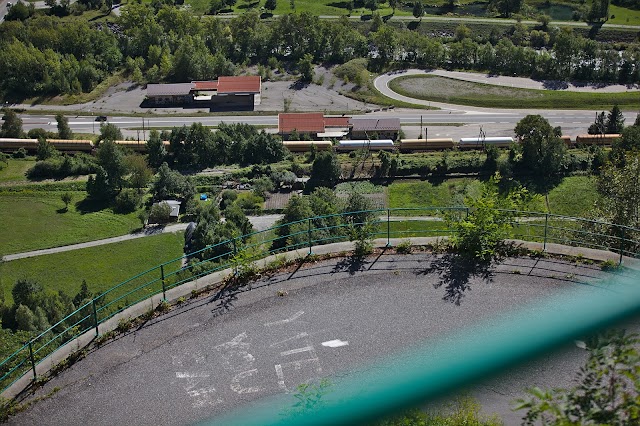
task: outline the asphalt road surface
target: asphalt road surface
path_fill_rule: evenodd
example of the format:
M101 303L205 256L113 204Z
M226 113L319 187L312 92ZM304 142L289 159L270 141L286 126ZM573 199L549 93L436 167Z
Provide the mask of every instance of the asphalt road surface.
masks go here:
M13 425L108 425L133 423L137 425L183 425L215 417L266 397L294 392L298 384L327 377L343 376L382 357L394 355L417 344L452 332L564 290L597 294L608 290L597 282L604 274L597 266L570 264L554 260L508 259L495 267L490 282L472 276L468 290L450 286L437 287L442 267L429 272L435 258L428 254L398 255L387 254L371 258L362 265L339 259L312 264L253 283L253 291L196 299L93 351L86 358L60 374L36 393L35 397L48 394L55 386L61 388L54 396L37 402L8 421ZM513 413L508 404L530 386L563 387L571 385L574 373L585 358L585 352L569 342L562 352L533 362L470 389L488 413L499 413L507 425L518 424L523 413ZM442 298L446 293L462 295L460 306Z
M431 111L395 110L367 114L362 117L375 118L396 117L400 119L403 128L408 137L417 137L421 121L424 127L428 127L429 137L444 136L458 137L463 136L477 136L481 125L488 136L511 135L516 124L527 114L541 114L554 126L562 126L564 134L573 136L585 133L589 125L593 123L595 111L531 110L494 110L457 106L449 106L456 108L452 110ZM277 127L277 116L195 116L193 117L161 117L145 118L145 128L155 128L189 126L193 123L199 122L207 126L216 126L222 123L245 123L262 126L272 126L274 132ZM53 132L57 131L57 124L53 115L22 115L24 131L34 128L42 128ZM96 117L86 116L69 117L69 123L72 130L77 133L99 133L100 124L94 121ZM142 129L142 118L113 116L108 116L108 122L123 129L132 128ZM125 136L137 136L144 140L145 133L141 130L125 131ZM626 113L627 122L632 122L635 117L630 113Z

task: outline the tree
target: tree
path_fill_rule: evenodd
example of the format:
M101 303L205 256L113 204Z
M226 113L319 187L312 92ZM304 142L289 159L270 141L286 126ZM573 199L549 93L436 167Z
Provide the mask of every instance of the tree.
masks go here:
M519 12L523 4L523 0L490 0L488 8L491 10L495 10L499 13L504 17L510 17L514 13Z
M57 123L58 135L60 139L73 139L73 133L69 125L68 120L63 114L59 113L55 117Z
M124 182L124 177L127 171L125 159L120 147L111 139L105 139L98 148L96 156L98 165L103 168L106 174L109 190L112 193L121 190Z
M523 165L536 175L542 177L557 175L562 171L562 163L566 149L564 142L559 137L561 134L559 128L553 128L546 119L539 115L528 115L521 120L516 126L514 131L522 143L522 161Z
M140 155L130 155L125 158L126 169L129 171L128 184L129 187L137 189L139 193L142 193L152 179L153 175L144 157Z
M72 194L68 191L61 193L61 199L62 201L65 205L65 211L68 211L68 207L72 200Z
M156 200L164 200L174 198L184 200L192 198L195 194L195 188L190 180L178 172L171 170L165 161L159 168L156 179L153 184L152 188L153 198Z
M388 2L390 7L392 8L392 14L395 14L395 11L398 5L399 1L400 0L389 0Z
M370 9L372 14L378 7L378 0L365 0L364 3L365 7L368 9Z
M298 246L304 243L309 237L302 232L308 229L308 225L302 221L313 216L313 212L310 207L307 199L297 195L293 195L289 200L283 212L283 218L276 222L276 235L281 238L275 239L272 244L272 249L279 249L288 246ZM297 222L290 225L288 225L293 222Z
M634 227L640 227L640 153L636 151L625 154L622 167L610 162L602 168L598 181L597 189L601 197L595 203L595 216L612 223Z
M341 167L336 155L328 151L324 151L318 154L312 165L312 169L310 178L308 184L311 189L319 186L333 187L337 184L341 175Z
M596 135L599 134L601 135L606 133L606 129L607 125L606 120L606 116L604 110L600 113L596 113L596 117L594 123L590 125L588 129L588 133Z
M605 129L607 134L619 134L623 132L624 126L624 122L625 120L620 109L616 103L610 111L607 117L606 127Z
M297 66L300 73L300 80L304 82L312 82L314 74L313 65L313 56L309 53L305 53L303 57L299 60Z
M497 172L488 182L484 184L480 195L476 198L467 197L465 203L469 208L469 213L467 217L458 220L449 218L452 226L456 231L451 241L460 255L481 262L488 262L497 256L500 246L505 238L509 236L513 226L514 211L521 207L528 198L528 192L522 188L516 188L505 194L500 194L498 188L501 178Z
M413 16L416 18L420 18L420 22L421 21L424 14L424 6L422 2L422 0L416 0L415 2L414 0L413 11Z
M8 138L21 138L23 134L22 124L23 124L22 120L18 116L16 112L10 109L2 109L3 114L3 118L4 122L0 128L0 133L1 137ZM17 5L12 7L13 10Z
M152 205L149 215L148 219L149 223L164 223L168 222L170 218L171 208L166 202L160 202Z
M57 155L58 153L54 146L47 142L46 138L38 138L38 143L36 157L38 161L46 160Z
M115 125L111 123L102 123L100 127L100 134L98 139L98 143L100 143L107 140L111 141L122 140L123 136L121 130Z
M234 203L226 207L224 211L224 216L226 220L235 225L235 226L239 231L240 235L247 235L253 232L253 227L251 223L241 208L235 203Z
M41 285L34 280L27 278L22 278L17 280L12 289L12 296L15 306L23 305L28 307L32 310L35 310L39 303L43 293L43 289Z
M636 334L628 334L623 331L613 330L601 334L582 343L588 352L588 358L576 377L577 385L569 389L544 390L536 387L529 390L530 396L519 400L515 410L528 410L523 420L525 425L543 424L548 425L637 425L639 421L638 406L638 395L640 391L640 354L637 347L640 340Z
M163 142L160 136L160 133L156 130L151 130L149 138L147 142L147 153L148 151L147 161L150 166L154 168L158 168L165 160L167 153Z
M270 11L272 14L275 9L276 9L277 5L277 0L266 0L265 3L265 9Z

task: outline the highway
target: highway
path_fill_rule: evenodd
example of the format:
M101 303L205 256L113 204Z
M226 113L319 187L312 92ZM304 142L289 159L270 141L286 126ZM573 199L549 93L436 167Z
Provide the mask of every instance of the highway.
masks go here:
M414 137L413 133L418 133L421 121L424 127L436 127L441 136L448 134L453 137L462 134L469 134L471 126L476 133L481 125L489 136L493 132L501 134L512 130L520 119L529 114L539 114L547 118L553 126L561 126L565 134L574 136L581 133L586 133L588 127L594 120L596 111L575 110L571 111L551 110L490 110L482 111L477 108L470 110L463 106L453 110L391 110L366 114L366 117L375 117L384 118L395 117L399 118L407 137ZM268 126L276 130L278 121L277 116L241 115L230 116L152 117L144 118L144 128L172 128L199 122L207 126L217 126L221 123L244 123L261 126ZM139 133L143 138L143 117L108 116L108 122L122 128L125 136L135 137ZM23 129L27 131L34 128L41 128L53 132L57 131L57 124L54 115L37 115L25 114L21 116L23 123ZM96 122L94 116L69 116L69 123L72 130L77 133L99 133L101 122ZM631 113L626 113L626 123L633 123L635 116Z

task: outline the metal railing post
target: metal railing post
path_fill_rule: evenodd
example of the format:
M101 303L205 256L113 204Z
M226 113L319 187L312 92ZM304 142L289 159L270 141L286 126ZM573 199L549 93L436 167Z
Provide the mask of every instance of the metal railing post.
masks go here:
M232 239L233 249L233 253L234 271L234 275L237 276L238 274L238 263L236 258L237 252L236 238L235 237Z
M545 221L544 234L543 247L543 251L546 251L547 238L548 226L548 214L549 213L545 214Z
M311 227L311 218L309 218L308 221L308 254L311 255L312 253L312 246Z
M165 278L164 269L163 265L160 266L161 274L161 279L163 296L163 300L166 300L166 287Z
M467 220L469 216L469 207L465 207L466 215Z
M387 245L385 246L389 247L391 246L390 243L390 209L387 209Z
M99 331L98 327L99 323L98 321L96 303L95 299L96 298L92 299L92 307L94 320L94 324L96 336L97 338L99 335Z
M620 246L620 250L619 265L622 265L623 259L623 255L625 236L625 227L622 227L622 234Z
M31 363L33 375L35 381L37 379L36 366L33 351L32 344L32 340L29 340L28 344L30 361Z

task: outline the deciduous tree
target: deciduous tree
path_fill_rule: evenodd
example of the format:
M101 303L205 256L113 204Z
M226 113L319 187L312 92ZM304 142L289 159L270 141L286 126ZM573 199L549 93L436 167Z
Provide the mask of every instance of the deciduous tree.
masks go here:
M564 142L560 139L561 133L559 128L553 128L546 119L539 115L528 115L521 120L516 126L515 133L522 143L522 161L523 165L536 175L542 177L557 175L562 171L562 163L566 149Z

